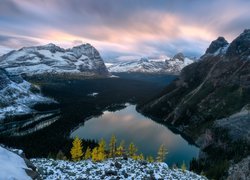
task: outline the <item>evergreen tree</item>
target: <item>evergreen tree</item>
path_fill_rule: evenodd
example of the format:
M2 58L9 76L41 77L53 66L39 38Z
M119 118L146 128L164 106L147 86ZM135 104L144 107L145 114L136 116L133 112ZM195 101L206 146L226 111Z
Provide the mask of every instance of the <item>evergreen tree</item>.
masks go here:
M125 153L125 142L122 140L120 143L120 144L117 149L116 154L116 156L120 157L124 155Z
M98 147L95 147L92 151L91 158L92 156L92 161L96 162L96 161L100 160L98 158Z
M99 141L98 152L98 161L102 161L106 159L106 152L105 154L106 143L104 139L102 139Z
M51 152L50 151L47 157L49 159L54 159L54 158Z
M166 147L162 144L159 149L158 152L157 161L160 162L164 162L167 152Z
M60 150L59 150L56 156L56 159L59 160L66 160L67 159L63 152Z
M115 135L112 135L111 140L110 138L109 149L109 157L110 157L114 158L116 153L116 139Z
M143 161L144 159L144 155L141 153L137 158L137 160L139 160Z
M70 154L71 152L71 156L73 161L77 161L81 160L82 156L83 156L82 147L82 143L81 139L80 139L77 137L76 137L73 142L72 144L73 146L71 149Z
M136 159L136 155L137 149L135 145L133 144L135 143L130 143L128 150L128 154L130 158Z
M85 160L90 159L91 159L92 153L91 155L91 150L88 146L85 153L85 155L84 159L87 159Z
M154 162L154 158L152 156L148 156L147 159L148 162L150 163Z

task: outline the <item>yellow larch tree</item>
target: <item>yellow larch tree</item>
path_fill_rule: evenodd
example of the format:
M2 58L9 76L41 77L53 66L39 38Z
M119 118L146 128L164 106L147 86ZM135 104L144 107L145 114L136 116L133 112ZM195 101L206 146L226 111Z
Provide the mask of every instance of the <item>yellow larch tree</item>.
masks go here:
M158 151L158 155L156 159L158 162L164 162L164 161L166 157L167 152L166 147L162 144L159 149Z
M83 155L82 147L82 143L81 139L80 139L77 137L75 137L74 141L72 143L73 147L72 145L71 152L70 150L71 156L73 161L77 161L81 160L81 159Z
M86 159L91 159L92 155L91 149L88 147L87 148L85 154L85 155L84 159L88 160Z
M150 163L154 162L154 158L152 156L148 156L146 160Z
M137 149L135 145L133 144L135 143L130 143L129 147L128 148L128 154L130 158L136 159L136 155Z
M99 141L98 152L98 161L102 161L106 159L106 154L105 150L106 146L106 143L104 139L102 139Z
M109 156L110 158L114 158L116 154L115 155L116 151L116 140L117 142L115 135L112 135L110 140L109 147Z
M141 152L139 156L138 154L137 160L139 160L143 161L144 160L144 156Z
M125 144L124 140L122 140L117 148L116 152L116 156L120 157L124 155L125 153Z
M95 161L99 161L98 156L98 147L95 147L92 151L91 155L92 161L97 162Z
M185 163L184 160L181 166L182 171L184 172L187 168Z

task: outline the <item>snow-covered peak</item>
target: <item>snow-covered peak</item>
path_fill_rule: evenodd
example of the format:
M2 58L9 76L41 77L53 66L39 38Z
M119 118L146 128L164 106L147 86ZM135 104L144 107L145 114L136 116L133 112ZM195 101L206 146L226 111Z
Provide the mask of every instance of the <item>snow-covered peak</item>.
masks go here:
M136 61L132 61L117 63L114 64L109 66L108 68L110 72L130 72L149 73L161 73L178 74L181 70L181 69L190 64L194 61L186 57L181 53L177 53L173 58L163 61L157 61L151 60L147 58L142 58Z
M225 39L224 37L218 37L216 40L212 41L209 47L207 48L206 53L207 54L212 54L218 52L218 50L227 46L228 44L228 43Z
M82 76L105 76L109 74L103 61L98 51L94 47L89 44L85 44L68 49L64 49L51 43L43 46L25 47L15 51L12 51L0 57L0 67L6 69L11 73L31 75L44 74L56 74L58 75L67 73Z
M22 158L18 155L0 146L0 165L1 163L0 170L0 179L7 180L12 180L16 179L25 180L31 180L31 176L30 178L25 171L26 170L24 169L32 171L30 170L25 163L24 159Z

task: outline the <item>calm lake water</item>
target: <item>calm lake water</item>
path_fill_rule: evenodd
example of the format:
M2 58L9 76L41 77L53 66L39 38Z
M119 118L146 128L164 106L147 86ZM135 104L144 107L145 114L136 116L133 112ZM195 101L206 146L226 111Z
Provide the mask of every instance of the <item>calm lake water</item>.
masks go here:
M156 156L159 147L162 143L167 147L168 153L166 158L166 162L171 166L175 163L182 164L183 160L188 166L190 160L198 156L199 149L195 146L190 144L183 138L178 134L173 133L172 131L165 126L161 125L137 112L134 105L127 104L126 108L113 112L107 111L103 112L102 116L92 118L85 122L85 124L79 127L72 132L71 137L77 136L81 138L88 139L94 139L98 140L104 138L108 142L110 138L114 133L118 140L125 140L126 145L128 146L130 142L134 142L138 148L139 152L141 152L145 155L151 155Z

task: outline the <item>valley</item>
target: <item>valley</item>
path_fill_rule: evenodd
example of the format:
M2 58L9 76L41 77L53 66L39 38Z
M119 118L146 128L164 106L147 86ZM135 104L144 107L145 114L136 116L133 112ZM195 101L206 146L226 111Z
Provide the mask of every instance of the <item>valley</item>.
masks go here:
M29 81L36 85L39 85L43 94L47 97L53 98L55 100L59 103L56 107L60 109L59 119L50 125L36 132L22 136L15 136L11 137L8 135L0 135L0 142L6 145L22 149L25 151L28 158L35 157L47 157L50 153L56 155L60 149L61 150L69 155L72 140L69 137L71 130L91 117L101 115L106 110L110 110L114 111L123 107L120 104L130 103L135 104L144 102L147 99L154 93L160 92L162 88L176 78L176 76L170 76L166 75L158 79L158 75L150 75L153 80L148 81L148 76L141 75L139 81L137 77L133 80L131 75L123 75L119 78L85 79L86 80L64 80L56 78L44 79L29 78ZM95 146L97 139L93 138L86 139L86 146L90 145L91 147ZM38 110L42 110L52 108L48 105L37 105L34 107ZM99 93L95 96L91 96L92 93Z

